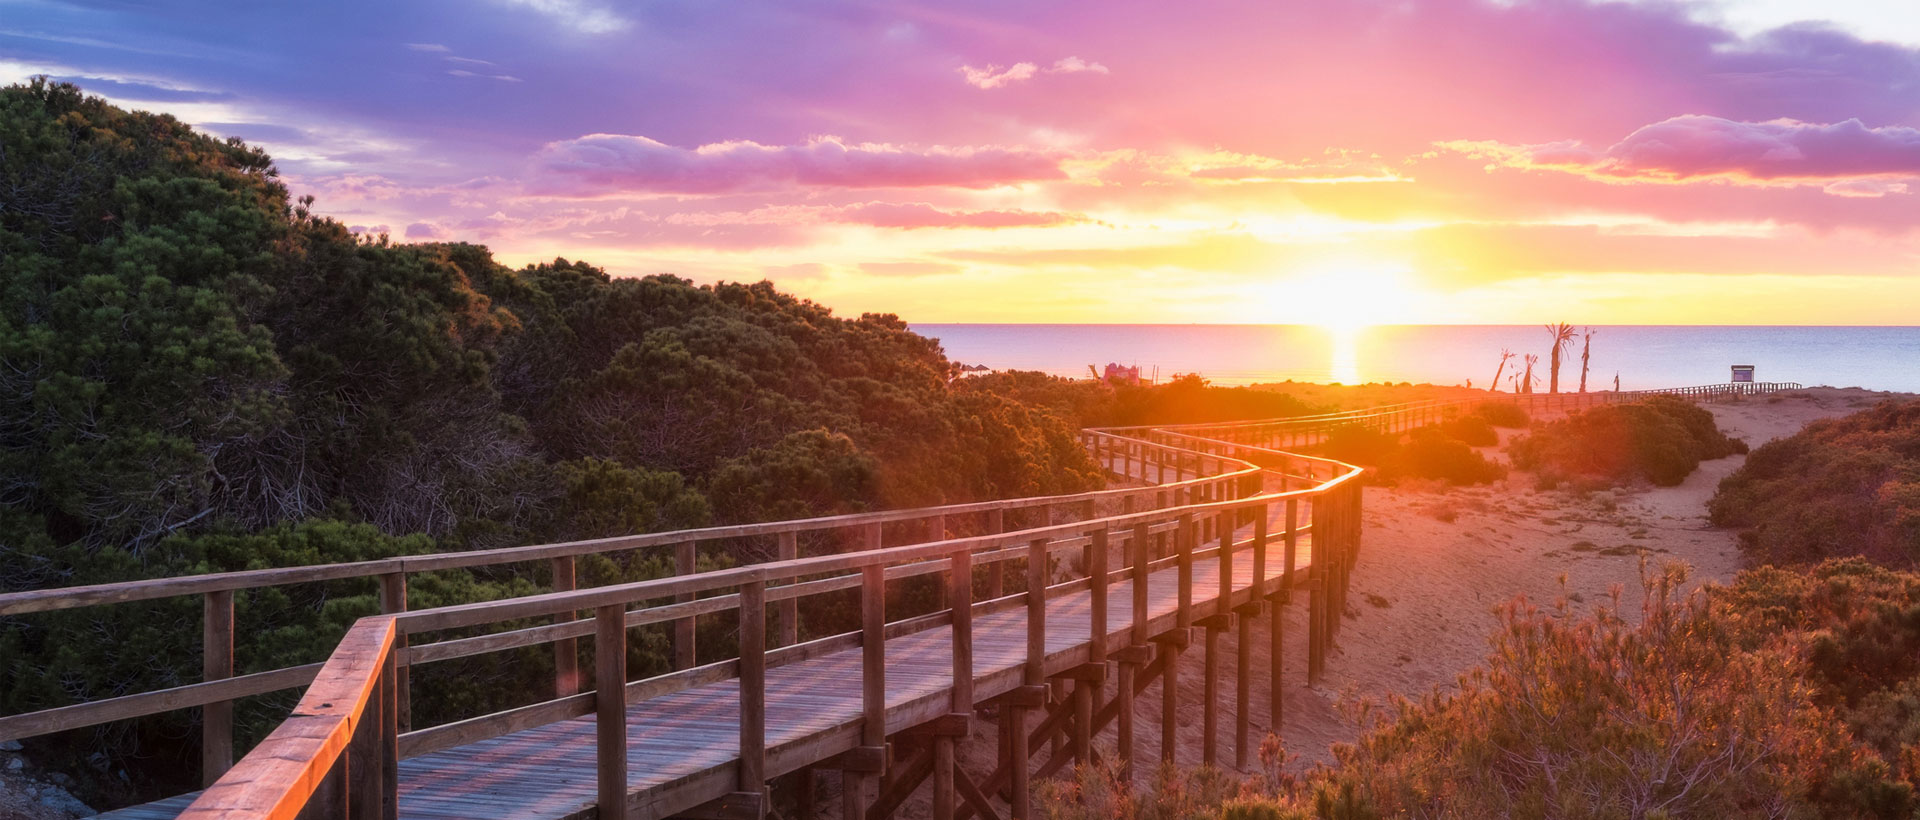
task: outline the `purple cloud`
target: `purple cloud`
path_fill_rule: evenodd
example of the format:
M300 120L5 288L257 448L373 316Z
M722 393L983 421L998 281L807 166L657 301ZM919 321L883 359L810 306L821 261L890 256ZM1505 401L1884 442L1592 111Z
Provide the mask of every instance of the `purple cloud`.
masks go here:
M534 159L538 169L566 181L543 178L551 194L592 194L616 191L659 193L709 194L773 190L801 187L844 188L990 187L1022 182L1065 178L1056 157L1017 148L912 148L883 144L851 143L827 136L798 145L770 146L747 141L718 142L690 150L668 145L642 136L596 134L547 144Z
M870 202L837 209L836 221L889 228L911 229L926 228L977 228L1048 227L1084 222L1086 217L1058 212L1018 210L951 211L938 209L928 203L903 203Z
M1920 176L1920 129L1898 126L1870 128L1856 118L1826 125L1785 119L1762 122L1743 122L1705 115L1684 115L1639 128L1618 143L1601 150L1573 141L1519 147L1489 142L1454 142L1444 146L1512 166L1563 170L1600 178L1677 182L1703 178L1731 178L1761 181L1831 181L1863 178ZM1869 196L1896 191L1890 188L1854 185L1832 191L1843 195Z

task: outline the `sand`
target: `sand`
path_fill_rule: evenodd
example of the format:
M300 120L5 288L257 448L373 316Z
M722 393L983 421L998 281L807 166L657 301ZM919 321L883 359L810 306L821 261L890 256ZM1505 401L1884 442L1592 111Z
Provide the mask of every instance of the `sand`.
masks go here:
M1332 744L1352 742L1359 732L1351 706L1393 694L1413 696L1451 687L1484 657L1496 607L1518 596L1549 605L1564 594L1576 610L1606 602L1618 588L1628 613L1638 609L1642 555L1654 563L1675 559L1690 566L1690 585L1729 581L1743 565L1734 532L1711 527L1704 508L1722 479L1741 465L1744 455L1706 462L1677 488L1642 487L1592 493L1536 489L1534 476L1516 471L1499 485L1465 488L1430 486L1368 487L1364 502L1362 546L1338 644L1318 685L1305 686L1304 595L1281 614L1286 635L1284 723L1279 733L1297 768L1331 760ZM1797 431L1810 421L1857 412L1890 394L1854 389L1815 388L1786 395L1708 406L1723 429L1755 446ZM1198 641L1183 654L1176 762L1195 766L1201 762L1203 652ZM1255 746L1271 722L1266 705L1267 618L1262 616L1254 628L1252 721ZM1222 658L1219 761L1232 770L1234 632L1220 639ZM1136 731L1142 760L1158 758L1160 686L1157 682L1140 696ZM979 780L996 764L993 720L980 719L962 753L963 766ZM925 787L902 807L900 817L931 814ZM1112 729L1094 742L1103 754L1112 752ZM1487 447L1481 452L1504 462L1501 447ZM1502 431L1503 443L1519 431Z

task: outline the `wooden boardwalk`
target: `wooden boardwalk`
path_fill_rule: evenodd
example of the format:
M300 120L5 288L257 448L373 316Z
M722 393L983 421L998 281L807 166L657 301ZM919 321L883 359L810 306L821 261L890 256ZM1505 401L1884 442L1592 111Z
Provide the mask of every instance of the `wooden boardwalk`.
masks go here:
M838 772L843 820L886 820L914 790L930 784L934 820L1029 818L1030 781L1097 758L1092 738L1112 728L1111 753L1132 764L1137 696L1159 682L1162 757L1170 750L1183 650L1203 651L1203 761L1212 762L1228 729L1238 764L1251 753L1250 699L1261 689L1278 721L1283 618L1268 617L1269 669L1249 667L1254 615L1301 603L1307 681L1322 672L1340 617L1360 532L1361 468L1298 452L1349 426L1396 434L1447 421L1488 402L1521 404L1535 417L1664 393L1695 401L1732 400L1799 385L1713 385L1633 394L1491 395L1295 418L1082 430L1083 444L1118 486L1105 490L495 549L0 594L0 618L196 595L204 600L201 681L0 717L0 740L30 737L183 709L200 710L204 790L108 814L130 820L337 817L759 820L773 811L771 783L786 778L780 812L811 820L814 773ZM324 661L237 675L235 596L274 587L350 580L378 583L382 614L358 620ZM419 730L411 726L411 699L437 695L410 684L413 666L536 647L553 652L553 691L523 693L536 702ZM407 604L410 575L485 567L552 578L551 592L413 611ZM231 713L236 699L304 687L306 692L287 720L236 762ZM576 558L657 551L677 575L582 589ZM633 681L625 668L632 628L667 626L675 672ZM955 760L981 714L1000 720L996 770L978 781ZM858 629L801 642L799 616L818 601L858 608ZM734 657L695 666L696 620L737 628ZM700 550L774 556L764 562L701 572ZM889 585L910 580L922 614L888 613ZM1221 635L1237 629L1233 658L1223 657ZM586 690L590 680L626 683Z
M520 820L591 817L596 798L595 726L592 717L580 717L400 762L399 816L403 818L470 818L474 820ZM725 681L641 702L627 708L627 755L634 765L627 782L640 817L668 816L733 791L739 747L738 681ZM820 763L856 747L862 714L861 653L857 648L770 670L766 674L767 775L772 777ZM934 628L886 641L886 705L888 735L912 729L950 711L952 648L950 631ZM1013 607L976 616L973 623L974 698L982 703L1019 687L1027 650L1026 611ZM1177 628L1178 568L1165 567L1152 573L1148 586L1150 621L1144 636L1131 635L1132 581L1114 583L1107 605L1112 645L1138 644ZM1053 598L1047 605L1046 669L1054 674L1088 663L1091 638L1091 591ZM1205 618L1219 612L1217 558L1194 561L1194 618ZM1244 552L1233 557L1235 599L1228 608L1246 604L1252 596L1253 556ZM1311 562L1311 538L1301 538L1297 571L1303 578ZM1278 580L1285 570L1277 560L1267 566L1267 578Z

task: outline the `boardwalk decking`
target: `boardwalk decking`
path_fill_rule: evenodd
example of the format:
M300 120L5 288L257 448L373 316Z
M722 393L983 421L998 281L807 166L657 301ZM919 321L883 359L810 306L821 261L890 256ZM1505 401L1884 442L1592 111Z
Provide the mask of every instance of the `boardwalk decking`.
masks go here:
M581 717L400 762L399 816L420 819L522 820L589 817L596 796L593 718ZM664 817L732 792L738 748L737 681L726 681L638 703L627 710L629 785L639 817ZM854 748L861 716L860 651L852 650L769 670L766 677L768 776L778 776ZM947 712L951 677L950 631L934 628L886 641L888 734L909 729ZM1020 607L976 616L973 626L974 697L980 702L1017 687L1026 657L1026 612ZM1088 662L1092 595L1084 590L1050 600L1047 609L1047 665L1050 673ZM1173 629L1178 604L1177 567L1156 570L1149 578L1149 636ZM1112 585L1107 620L1113 645L1140 643L1131 637L1132 582ZM1217 559L1195 560L1194 616L1203 618L1217 611ZM1244 551L1234 556L1235 605L1247 603L1253 578L1252 556ZM1297 573L1303 573L1311 559L1310 538L1301 538ZM1285 568L1270 560L1267 576L1278 580Z

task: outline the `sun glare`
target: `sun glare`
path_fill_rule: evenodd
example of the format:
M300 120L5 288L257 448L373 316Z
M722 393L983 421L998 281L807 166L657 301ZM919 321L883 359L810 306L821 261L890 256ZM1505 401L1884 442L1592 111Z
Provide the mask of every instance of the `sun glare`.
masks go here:
M1324 270L1288 278L1276 284L1274 293L1290 307L1283 312L1296 323L1316 325L1336 334L1351 337L1354 332L1369 326L1406 321L1408 309L1416 303L1406 272L1382 267L1349 267Z

